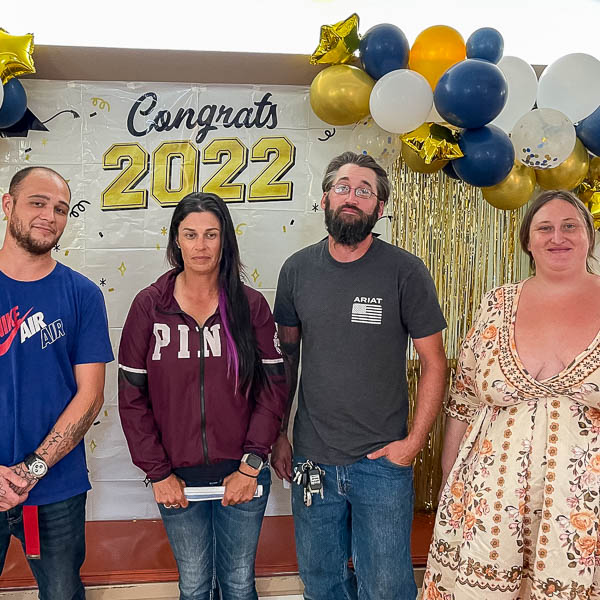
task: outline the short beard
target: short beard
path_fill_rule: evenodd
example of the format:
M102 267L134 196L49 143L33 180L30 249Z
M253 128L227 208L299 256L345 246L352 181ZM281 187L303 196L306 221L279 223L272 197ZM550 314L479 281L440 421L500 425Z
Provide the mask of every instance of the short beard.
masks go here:
M366 239L373 229L379 218L379 208L378 203L371 214L366 213L354 206L351 207L358 212L356 218L346 220L340 213L346 206L345 204L341 205L335 212L330 209L329 197L325 198L325 224L328 232L336 243L346 246L354 247Z
M33 239L30 234L24 231L21 221L13 217L8 223L8 227L11 235L19 246L31 254L38 256L48 253L56 244L60 236L55 237L53 241L37 241Z

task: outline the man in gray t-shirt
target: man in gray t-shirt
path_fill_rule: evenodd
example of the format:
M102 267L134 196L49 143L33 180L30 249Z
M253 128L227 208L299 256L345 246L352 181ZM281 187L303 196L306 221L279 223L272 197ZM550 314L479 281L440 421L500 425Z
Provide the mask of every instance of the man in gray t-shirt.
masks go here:
M423 446L441 406L447 370L441 332L446 326L431 277L420 258L374 237L371 230L381 216L391 189L386 172L369 156L347 152L331 160L324 177L322 201L329 237L294 254L285 262L280 273L274 313L290 382L290 403L294 396L302 341L302 370L294 431L294 457L287 436L289 409L282 433L273 448L272 464L279 476L290 481L293 469L310 460L324 471L323 498L314 494L310 506L305 505L303 487L293 484L292 500L300 574L305 586L305 597L314 600L414 600L416 591L409 548L413 506L412 461ZM410 433L407 429L408 399L405 362L408 336L412 338L422 364L417 394L417 406ZM348 557L353 559L355 574L348 569Z

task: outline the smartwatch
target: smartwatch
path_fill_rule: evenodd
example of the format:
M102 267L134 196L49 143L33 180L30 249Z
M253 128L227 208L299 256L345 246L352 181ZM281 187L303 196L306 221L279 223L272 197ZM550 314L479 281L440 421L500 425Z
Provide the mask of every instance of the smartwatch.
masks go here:
M246 464L251 467L259 471L260 471L264 463L261 457L255 454L251 453L246 453L241 457L241 462Z
M49 468L47 464L41 457L34 453L32 453L25 457L23 461L28 470L31 475L37 479L41 479L43 477L47 474Z

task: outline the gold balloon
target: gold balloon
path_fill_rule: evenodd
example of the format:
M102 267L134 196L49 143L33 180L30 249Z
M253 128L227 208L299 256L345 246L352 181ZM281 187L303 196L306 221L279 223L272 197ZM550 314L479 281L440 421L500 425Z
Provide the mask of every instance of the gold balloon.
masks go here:
M406 143L406 142L402 141L402 157L407 166L414 171L422 173L433 173L442 169L449 161L447 160L434 160L428 164L419 154L419 153L412 148Z
M355 123L369 114L369 102L370 94L375 82L368 74L361 69L348 65L333 65L318 73L311 84L310 91L310 100L313 111L322 120L332 125L346 125Z
M593 181L600 181L600 157L596 156L591 158L589 162L589 166L588 173L586 179Z
M451 129L435 123L425 123L413 131L405 134L401 136L402 140L415 151L424 160L426 164L431 164L434 160L459 158L464 156L455 137Z
M557 166L549 169L536 169L536 176L538 184L544 189L548 190L555 189L561 189L572 190L581 184L586 177L589 166L589 157L587 149L577 137L574 149L567 159Z
M578 192L579 197L585 204L594 218L595 229L600 229L600 157L592 157L589 162L589 168L586 177L579 187Z
M526 204L531 197L534 191L536 183L536 175L534 169L525 165L518 160L516 160L511 171L506 178L499 183L493 186L481 188L485 200L494 207L503 210L512 210L517 209Z
M319 45L310 57L310 64L341 64L349 62L352 58L355 51L358 49L360 40L358 32L359 18L355 12L348 18L333 25L321 25Z
M34 47L32 34L17 36L11 35L0 27L0 81L4 84L11 79L24 74L35 73L35 69L33 61L33 55Z

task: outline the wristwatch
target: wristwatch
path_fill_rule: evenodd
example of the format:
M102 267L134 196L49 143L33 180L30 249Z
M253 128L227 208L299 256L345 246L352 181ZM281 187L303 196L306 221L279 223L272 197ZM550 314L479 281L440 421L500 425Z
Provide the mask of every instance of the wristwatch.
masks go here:
M264 463L261 457L255 454L251 453L247 453L242 456L241 461L242 462L255 469L260 471Z
M37 479L41 479L43 477L47 474L49 468L47 464L41 457L34 453L32 453L25 457L23 462L29 471L31 475Z

